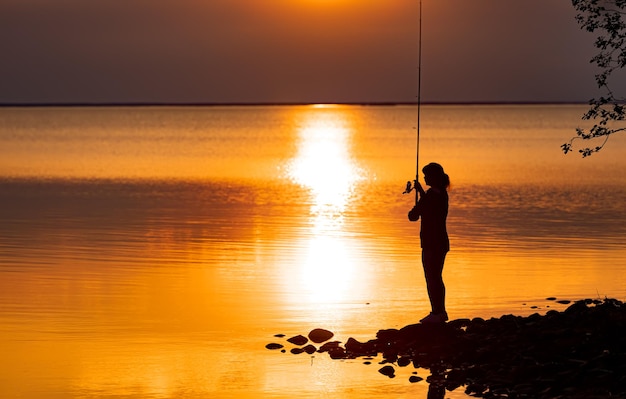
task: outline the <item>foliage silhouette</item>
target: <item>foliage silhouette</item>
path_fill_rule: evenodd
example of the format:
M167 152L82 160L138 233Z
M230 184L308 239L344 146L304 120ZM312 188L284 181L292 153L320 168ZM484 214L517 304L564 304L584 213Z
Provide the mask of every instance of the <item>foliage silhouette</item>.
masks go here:
M582 157L587 157L602 149L612 134L626 130L626 126L619 126L619 122L626 120L626 99L617 97L614 93L609 84L610 77L617 71L626 66L626 0L571 0L577 12L576 19L581 28L598 35L595 42L595 47L600 51L589 61L598 67L600 71L595 77L598 87L606 92L606 95L590 100L590 109L582 116L582 120L592 120L597 122L589 129L576 128L576 135L568 142L560 146L565 154L572 150L574 140L579 139L588 140L600 138L605 138L599 146L589 146L578 150Z

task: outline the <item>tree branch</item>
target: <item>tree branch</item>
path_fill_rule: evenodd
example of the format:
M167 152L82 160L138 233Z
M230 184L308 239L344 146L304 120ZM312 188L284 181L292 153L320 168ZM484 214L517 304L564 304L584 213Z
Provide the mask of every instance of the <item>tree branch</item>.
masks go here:
M600 51L589 61L598 67L600 71L595 77L597 86L605 91L606 95L590 100L590 109L582 116L582 120L591 120L598 121L588 130L576 128L576 135L568 142L562 145L561 148L566 155L571 151L575 139L590 140L600 137L604 137L604 142L600 146L583 148L579 150L583 157L589 156L603 148L611 135L620 132L626 131L626 127L614 126L615 122L626 121L625 98L616 97L609 85L610 79L615 71L626 67L626 16L626 0L572 0L572 4L577 11L576 20L581 28L591 33L598 31L605 32L597 37L594 46Z

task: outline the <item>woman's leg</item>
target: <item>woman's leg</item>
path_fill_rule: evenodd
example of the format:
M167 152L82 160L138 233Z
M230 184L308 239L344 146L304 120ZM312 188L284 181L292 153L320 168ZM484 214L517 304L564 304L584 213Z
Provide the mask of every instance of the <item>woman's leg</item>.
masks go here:
M422 250L422 260L430 303L431 303L432 313L437 314L446 313L445 302L445 287L442 276L443 268L447 251L429 250Z

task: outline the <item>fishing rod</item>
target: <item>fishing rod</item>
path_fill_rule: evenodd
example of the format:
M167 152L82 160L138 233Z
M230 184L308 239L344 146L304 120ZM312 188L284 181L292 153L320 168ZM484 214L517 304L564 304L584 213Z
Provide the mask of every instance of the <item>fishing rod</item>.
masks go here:
M407 182L405 190L402 194L408 194L415 189L415 204L417 205L419 198L418 179L419 181L419 160L420 134L421 100L421 75L422 53L422 0L419 0L419 9L418 32L418 61L417 92L417 119L416 132L417 130L416 139L416 176L414 182L408 181Z

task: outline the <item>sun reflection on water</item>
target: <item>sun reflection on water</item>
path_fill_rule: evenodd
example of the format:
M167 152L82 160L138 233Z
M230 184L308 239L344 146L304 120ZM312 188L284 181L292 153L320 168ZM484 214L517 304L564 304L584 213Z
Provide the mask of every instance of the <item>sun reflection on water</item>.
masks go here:
M298 153L289 166L289 176L292 181L311 190L313 197L313 214L326 214L333 213L339 215L343 213L356 184L363 178L363 173L351 158L349 143L351 132L341 114L335 110L324 112L325 108L315 108L316 112L309 113L298 132L299 138Z
M352 133L344 111L339 107L318 107L310 107L298 129L298 152L288 167L288 176L290 180L308 190L311 195L310 215L311 219L311 230L301 244L305 251L305 257L299 266L301 286L306 301L313 303L336 303L346 299L352 285L356 271L356 256L352 252L354 247L344 229L344 217L358 183L364 178L364 173L351 156L350 141Z

